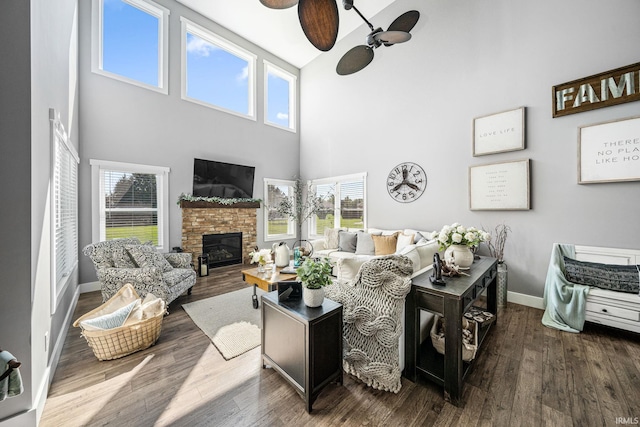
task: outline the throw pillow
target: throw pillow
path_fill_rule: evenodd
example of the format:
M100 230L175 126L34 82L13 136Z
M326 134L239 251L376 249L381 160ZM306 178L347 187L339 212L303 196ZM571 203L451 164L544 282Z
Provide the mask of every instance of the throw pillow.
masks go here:
M371 234L360 230L357 234L357 238L356 249L355 253L359 255L375 255L375 248L372 236Z
M579 284L615 291L638 294L640 291L640 266L632 265L619 265L595 263L580 261L563 256L565 268L565 276L568 281Z
M397 238L398 236L396 232L395 234L386 236L385 235L377 236L372 236L374 243L376 256L383 255L387 255L395 253L397 245Z
M113 267L118 268L135 268L137 267L134 261L127 250L124 245L113 246L112 254L113 262Z
M156 251L155 247L147 245L126 245L125 247L139 268L152 267L157 267L164 273L172 270L173 268L164 257L164 256Z
M398 236L396 251L398 254L405 247L414 243L414 234L407 234L399 233Z
M339 245L338 235L340 230L336 228L325 228L324 233L324 235L326 239L326 245L325 249L337 249Z
M140 304L140 300L138 299L129 304L114 311L114 312L90 319L87 319L80 322L81 327L86 330L101 330L117 328L123 325L134 308L135 306Z
M357 239L357 234L354 232L343 231L341 230L338 234L338 238L339 242L338 247L339 251L355 253L356 249Z

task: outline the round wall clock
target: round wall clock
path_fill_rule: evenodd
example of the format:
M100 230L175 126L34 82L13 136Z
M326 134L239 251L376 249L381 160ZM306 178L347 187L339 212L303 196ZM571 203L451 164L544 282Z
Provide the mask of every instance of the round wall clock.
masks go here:
M427 182L427 177L422 167L417 164L410 162L404 162L392 169L387 178L387 189L390 196L397 201L403 203L408 203L417 200L423 193L426 188Z

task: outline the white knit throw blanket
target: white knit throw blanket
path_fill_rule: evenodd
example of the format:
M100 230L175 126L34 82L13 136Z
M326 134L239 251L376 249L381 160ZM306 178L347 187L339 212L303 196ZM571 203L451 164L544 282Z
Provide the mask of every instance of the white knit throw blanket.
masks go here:
M401 373L399 363L399 351L398 342L402 332L401 318L405 299L411 288L412 261L405 256L391 255L385 257L375 258L363 264L355 278L348 282L338 282L325 288L325 296L343 305L343 336L344 350L343 367L345 371L355 376L373 388L397 393L401 387Z

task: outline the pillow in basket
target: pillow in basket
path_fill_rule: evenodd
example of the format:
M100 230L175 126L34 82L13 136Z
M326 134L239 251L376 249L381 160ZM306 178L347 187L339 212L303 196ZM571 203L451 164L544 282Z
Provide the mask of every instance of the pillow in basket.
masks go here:
M164 257L164 256L156 251L155 247L148 245L127 245L125 247L139 268L152 267L159 267L163 273L171 271L173 268L169 262Z
M81 329L92 331L113 329L122 326L136 306L140 306L140 299L137 299L129 304L114 311L114 312L93 318L84 320L80 322Z

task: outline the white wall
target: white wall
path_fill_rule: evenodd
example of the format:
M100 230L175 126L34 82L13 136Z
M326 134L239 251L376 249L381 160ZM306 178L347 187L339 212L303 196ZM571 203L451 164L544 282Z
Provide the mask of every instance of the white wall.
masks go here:
M577 128L583 125L640 115L640 101L554 119L551 115L551 86L638 62L640 3L634 0L595 1L579 0L530 2L523 0L450 1L399 0L375 17L368 17L365 1L357 7L376 26L386 27L404 11L415 9L422 13L409 43L376 49L374 61L362 71L347 77L335 74L336 61L350 48L363 43L369 29L364 26L301 70L301 172L306 179L368 171L368 226L436 229L455 221L491 230L504 221L513 231L506 244L505 258L509 268L509 290L541 297L552 243L559 242L638 249L640 182L577 185ZM468 166L524 158L531 159L531 211L470 211L468 204ZM527 106L527 150L479 157L472 157L472 120L477 117L518 107ZM394 166L407 160L421 164L429 178L425 194L414 203L400 204L388 197L384 178Z
M91 1L80 1L80 105L82 113L80 128L82 140L80 175L80 248L92 242L91 195L89 159L96 159L171 167L169 189L170 247L181 246L181 212L176 203L180 193L192 193L193 167L194 157L255 166L254 197L263 199L263 177L291 179L298 173L299 145L299 134L265 125L263 121L263 58L297 75L297 69L178 3L172 0L158 0L160 4L170 9L169 56L169 95L164 95L91 73L90 52L91 29L90 25ZM180 91L180 66L181 48L180 19L181 15L209 29L257 55L257 120L253 121L181 100ZM95 280L95 270L89 259L81 255L80 277L82 283ZM258 244L264 247L262 221L258 221ZM257 216L262 219L262 207Z
M56 312L51 314L50 269L51 247L50 190L51 160L49 108L56 108L74 144L78 148L77 72L77 19L76 0L59 0L54 3L47 0L12 0L2 4L0 15L0 39L12 41L3 44L1 52L4 59L0 65L0 138L4 152L0 159L0 173L6 185L2 186L0 225L2 232L0 263L2 270L0 308L0 347L9 351L24 364L20 369L25 390L23 394L0 403L0 420L8 426L36 425L37 409L42 409L51 374L55 368L54 346L64 333L77 289L77 270L72 273L69 285L61 296ZM45 348L45 333L48 337L49 348Z

